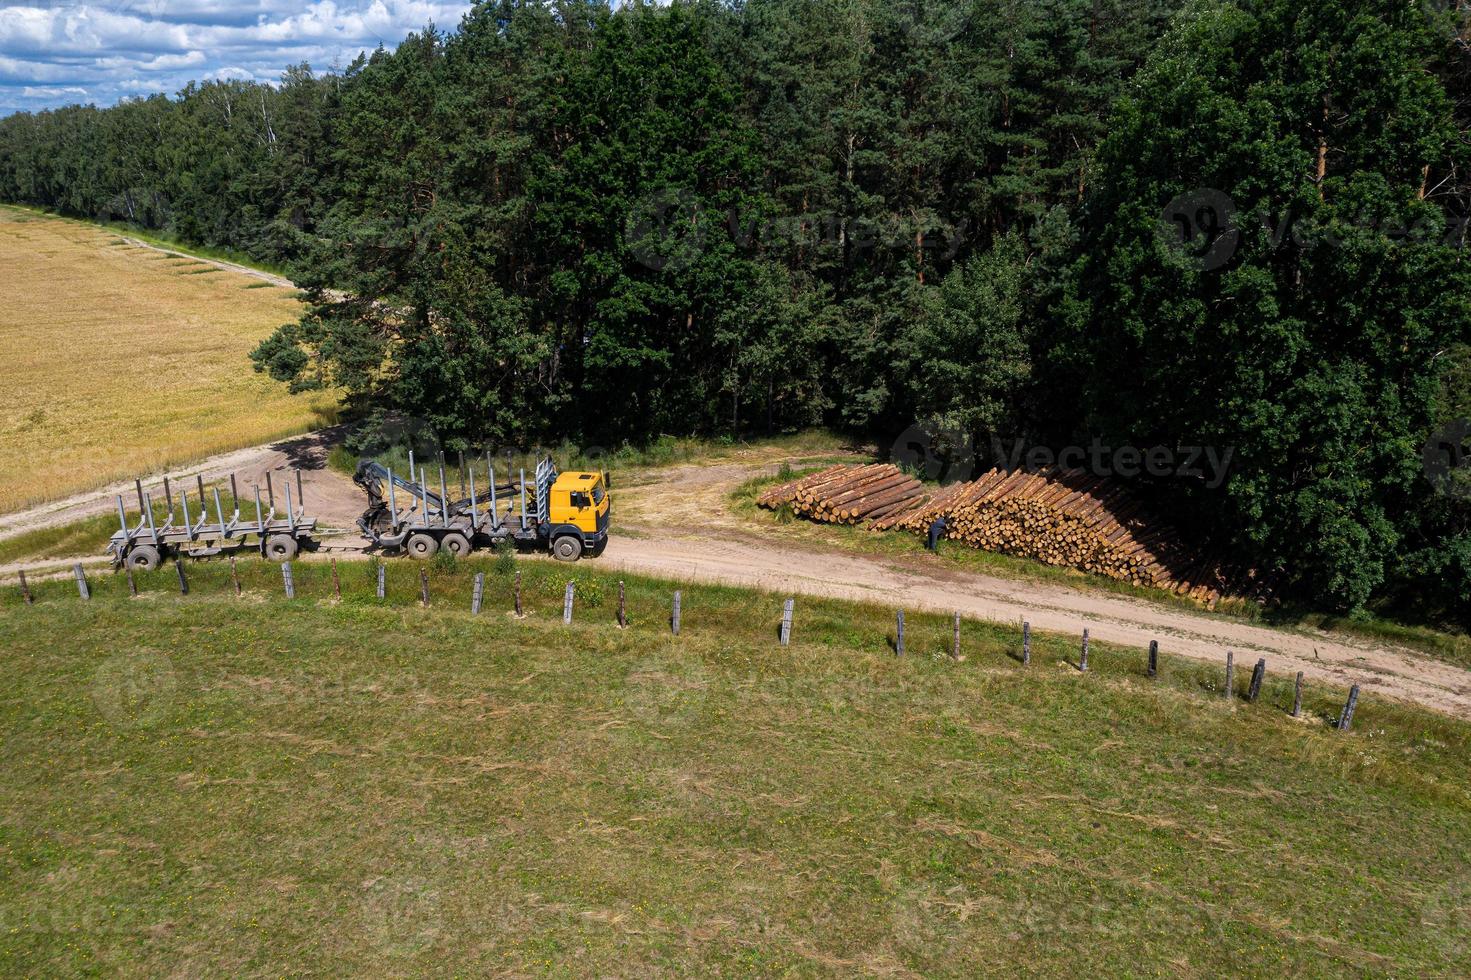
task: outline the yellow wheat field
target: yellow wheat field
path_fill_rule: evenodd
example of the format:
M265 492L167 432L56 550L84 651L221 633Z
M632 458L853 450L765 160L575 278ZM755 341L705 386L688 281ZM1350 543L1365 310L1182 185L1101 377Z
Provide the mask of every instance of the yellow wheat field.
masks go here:
M336 398L325 394L290 396L282 385L254 372L246 354L278 325L296 319L301 309L293 291L241 273L131 245L105 229L0 206L0 461L0 513L156 470L315 428L335 420Z

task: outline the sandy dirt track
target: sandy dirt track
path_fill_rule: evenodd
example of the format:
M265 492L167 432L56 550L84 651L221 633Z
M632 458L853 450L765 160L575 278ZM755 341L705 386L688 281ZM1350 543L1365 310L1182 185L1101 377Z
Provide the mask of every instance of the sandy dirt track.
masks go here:
M1235 651L1238 666L1247 672L1258 657L1265 657L1274 676L1303 670L1309 678L1341 685L1360 684L1367 695L1409 700L1461 717L1471 717L1471 672L1411 651L1351 637L1276 629L1125 596L1046 582L1023 581L964 570L931 555L875 556L793 539L781 527L756 525L730 512L728 494L745 479L773 471L779 460L769 449L738 452L722 462L671 466L645 472L627 485L614 483L614 534L598 566L685 580L755 587L780 592L841 598L1012 623L1027 619L1035 629L1078 635L1085 626L1096 640L1140 648L1157 639L1165 652L1223 664L1226 650ZM301 466L309 509L328 525L350 528L365 504L361 493L345 476L326 468L326 453L338 431L327 431L221 456L173 475L182 478L200 472L207 481L237 473L244 487L263 479L267 469L281 474ZM112 494L133 492L129 484L57 502L25 513L0 516L0 539L22 529L65 523L113 509ZM350 547L362 542L355 534L333 540L333 546Z

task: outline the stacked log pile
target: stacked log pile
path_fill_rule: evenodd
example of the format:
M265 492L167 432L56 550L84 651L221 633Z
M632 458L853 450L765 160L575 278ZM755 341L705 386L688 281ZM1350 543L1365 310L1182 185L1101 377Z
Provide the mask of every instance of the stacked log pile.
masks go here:
M1192 556L1171 526L1151 520L1123 484L1078 470L991 470L974 481L952 484L931 492L890 464L833 468L770 490L757 502L771 509L788 503L795 512L819 521L850 524L867 521L872 529L924 533L937 517L947 518L946 537L978 548L1023 557L1182 594L1211 605L1225 596L1265 599L1271 585L1250 569L1230 568Z
M758 505L771 509L789 505L795 513L823 523L852 524L880 519L913 507L925 498L922 482L890 464L872 464L864 466L836 466L769 490L758 498Z

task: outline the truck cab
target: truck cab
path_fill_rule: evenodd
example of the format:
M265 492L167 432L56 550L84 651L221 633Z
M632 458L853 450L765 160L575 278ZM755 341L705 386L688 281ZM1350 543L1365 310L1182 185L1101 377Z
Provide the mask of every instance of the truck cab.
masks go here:
M569 471L558 474L548 495L551 548L554 555L564 560L574 560L585 552L595 555L601 552L607 541L611 502L604 473L599 472Z

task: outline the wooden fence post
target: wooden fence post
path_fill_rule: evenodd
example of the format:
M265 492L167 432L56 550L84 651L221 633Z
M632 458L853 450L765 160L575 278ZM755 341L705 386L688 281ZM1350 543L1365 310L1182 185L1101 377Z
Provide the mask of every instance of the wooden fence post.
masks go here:
M1149 648L1148 659L1147 676L1152 678L1157 676L1158 662L1158 649L1159 645L1157 640L1151 640Z
M1228 650L1226 658L1226 664L1225 683L1223 693L1223 697L1229 700L1233 697L1234 673L1234 653Z
M90 600L90 587L85 577L85 573L81 563L74 564L74 574L76 579L79 595L83 600Z
M189 593L189 588L182 558L176 558L175 561L180 590L180 594L187 596Z
M294 581L290 561L282 562L282 571L285 594L288 599L295 599Z
M952 650L951 654L952 660L960 661L960 641L961 615L959 611L955 611L953 615L953 631Z
M792 627L792 622L794 606L794 598L789 598L784 601L783 616L780 631L780 645L785 647L789 645L790 638Z
M1300 717L1302 698L1302 692L1304 672L1299 670L1296 675L1293 708L1292 706L1291 717L1295 718Z
M334 598L340 602L341 597L340 582L337 565L337 561L334 555L331 559L331 569Z
M242 588L239 576L235 557L231 556L229 560L231 576L233 584L237 597L242 596Z
M673 635L679 635L681 628L682 591L676 590L673 597L673 606L671 622L672 630Z
M515 575L514 586L514 614L518 619L523 617L523 612L521 596L521 572L518 570Z
M1089 647L1089 630L1085 627L1082 634L1082 641L1080 657L1080 671L1085 672L1088 670Z
M1359 685L1355 684L1351 688L1346 702L1340 716L1337 727L1339 731L1348 731L1351 727L1359 695Z
M386 566L380 562L377 567L376 582L376 597L380 600L385 599L386 595Z
M904 654L904 611L901 609L897 611L896 642L895 646L896 656L902 657Z
M138 591L134 572L131 566L125 565L125 571L129 589L129 593L131 597L137 597Z
M1030 627L1029 622L1024 621L1022 625L1022 662L1024 666L1030 663L1031 644Z
M430 604L429 584L427 570L421 566L420 570L421 588L421 603L424 608L429 608Z
M574 592L575 584L573 581L569 581L565 586L564 600L563 619L564 625L571 624L573 617Z
M625 583L621 579L618 585L618 597L617 624L619 628L627 628Z
M20 588L25 605L29 606L34 604L34 599L27 582L24 570L19 571Z
M472 615L480 615L483 597L484 577L484 572L476 573L473 583L472 596Z
M1264 658L1260 658L1254 667L1247 698L1248 703L1254 703L1258 698L1263 681L1266 667L1266 662Z

